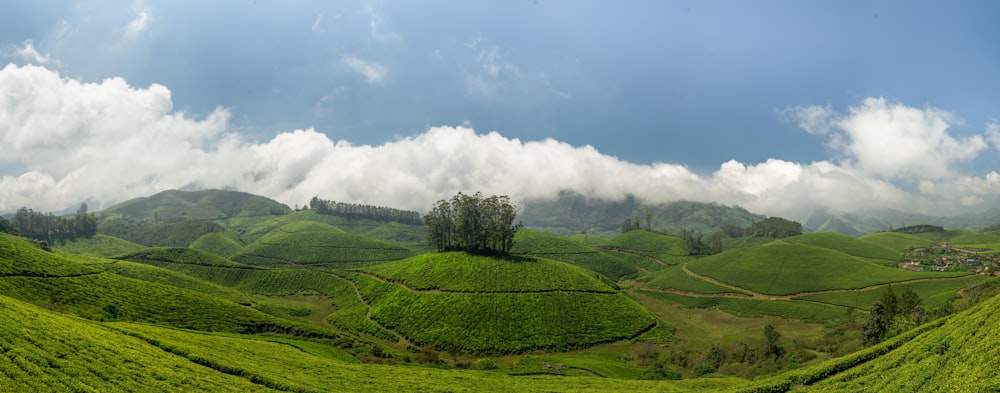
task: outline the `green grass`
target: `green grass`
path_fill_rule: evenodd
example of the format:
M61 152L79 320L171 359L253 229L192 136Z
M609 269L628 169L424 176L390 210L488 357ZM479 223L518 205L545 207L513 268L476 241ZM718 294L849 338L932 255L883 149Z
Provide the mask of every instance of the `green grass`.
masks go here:
M992 279L981 276L969 276L955 279L942 279L927 281L893 284L893 291L898 297L905 289L912 289L919 295L924 302L925 307L942 305L949 302L957 296L959 291L967 288L976 286ZM814 294L802 296L801 299L837 305L855 307L859 309L867 310L874 302L879 301L886 287L881 287L858 291L849 291Z
M672 257L688 255L682 239L678 237L660 234L643 230L637 230L624 233L608 241L604 247L625 250L664 261L669 261Z
M675 304L687 308L697 308L716 309L740 317L754 318L766 316L770 316L816 323L822 323L847 317L846 308L832 305L793 300L761 300L725 297L696 297L656 291L642 291L643 294L667 303Z
M4 296L0 296L0 313L5 321L0 326L0 391L9 392L51 391L106 392L165 391L258 392L276 391L254 383L248 379L216 371L180 357L170 355L141 340L89 321L53 312Z
M914 235L894 232L878 232L860 237L859 239L883 246L895 250L902 252L912 248L924 247L937 244L937 242Z
M235 232L211 232L203 235L189 245L190 248L220 256L224 258L228 258L236 254L245 246Z
M730 293L746 293L718 285L692 276L684 272L680 266L675 266L651 274L645 278L647 286L655 288L665 288L697 293L709 294Z
M231 224L243 234L244 239L255 240L287 224L298 222L314 222L328 224L349 233L391 243L413 245L425 242L426 234L424 227L402 224L394 222L383 222L364 219L350 219L343 216L319 214L311 210L305 210L271 218L267 220L248 222L244 225Z
M10 235L5 233L0 233L0 276L37 276L41 277L54 276L69 276L98 273L104 270L111 261L57 252L46 252L39 248L33 240Z
M241 250L233 259L239 262L255 265L322 264L364 263L404 259L413 255L412 251L402 246L357 235L349 234L339 230L317 230L318 223L293 222L270 232Z
M116 237L100 234L89 237L79 237L71 239L61 239L53 241L51 245L53 250L67 253L100 257L108 257L138 250L144 248L144 246L122 239Z
M229 260L210 253L189 248L177 247L153 247L130 253L116 256L115 259L123 260L127 260L139 262L154 261L211 266L245 267L246 266Z
M763 246L747 249L736 249L687 263L689 269L695 272L735 286L770 295L787 295L805 292L838 289L858 289L880 284L925 278L953 277L961 275L952 273L915 272L881 266L854 258L844 253L823 248L776 241Z
M517 232L512 253L516 255L532 255L567 262L596 272L612 280L617 280L625 276L635 274L640 266L645 267L655 264L641 259L637 265L635 260L622 258L618 255L596 249L579 242L563 236L527 229L522 229Z
M503 292L580 291L614 293L614 289L598 279L593 272L564 262L532 257L492 257L472 255L461 252L424 254L404 260L371 266L362 270L386 279L402 283L414 289L478 293Z
M569 239L584 245L593 247L606 245L607 239L591 234L582 233L566 237Z
M463 352L481 354L518 353L531 350L564 350L584 347L631 337L653 326L655 321L650 313L624 295L613 293L553 292L497 293L476 294L468 293L420 293L361 274L353 274L349 277L356 283L362 295L372 307L372 317L384 326L397 331L418 344L428 344L441 348L456 346Z
M641 381L583 376L568 378L564 375L511 376L494 371L451 370L399 365L358 364L343 362L331 357L302 350L299 345L269 342L253 338L203 334L132 324L116 324L115 326L155 344L171 353L218 370L224 370L287 391L316 392L399 392L403 391L440 392L480 392L484 391L507 392L542 391L604 392L611 391L650 392L731 391L745 384L746 380L731 378L716 378L680 381ZM596 360L581 359L574 363L596 367ZM606 366L600 370L612 371Z
M816 382L802 391L832 392L849 391L881 391L904 392L947 391L983 392L1000 390L1000 372L996 371L1000 363L1000 297L994 297L981 304L959 314L929 325L912 333L849 356L782 377L796 383L818 378ZM854 359L870 359L866 362L860 362ZM850 363L859 363L852 368Z
M940 243L947 242L956 237L960 236L975 233L968 230L946 230L939 232L927 232L915 234L915 236L929 240L936 243Z
M788 243L809 245L839 251L852 256L883 260L898 261L902 258L902 254L898 251L875 243L832 232L820 232L800 235L782 239Z
M275 214L285 214L291 211L287 206L264 197L241 192L217 190L190 191L168 190L149 197L131 199L104 210L101 214L111 216L125 216L157 222L167 222L183 220L207 220L239 216L267 216Z

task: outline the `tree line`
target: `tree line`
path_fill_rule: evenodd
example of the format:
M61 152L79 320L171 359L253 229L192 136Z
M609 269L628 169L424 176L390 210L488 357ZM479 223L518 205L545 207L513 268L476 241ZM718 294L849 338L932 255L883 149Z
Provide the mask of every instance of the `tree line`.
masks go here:
M436 247L438 251L459 250L473 253L488 254L509 254L514 242L515 233L522 225L513 223L518 211L507 196L495 196L485 197L479 192L473 195L459 193L449 200L439 200L423 218L427 228L427 241Z
M419 213L415 211L404 210L388 207L338 202L328 200L324 200L314 196L310 201L308 207L316 212L320 214L335 215L352 218L368 219L378 221L393 221L404 224L415 225L421 225L423 222Z
M3 220L0 224L0 231L14 233L26 237L38 239L46 239L59 237L91 236L97 233L97 219L92 213L88 213L88 206L83 202L74 215L62 216L56 216L52 213L37 212L32 209L25 207L18 209L10 221Z

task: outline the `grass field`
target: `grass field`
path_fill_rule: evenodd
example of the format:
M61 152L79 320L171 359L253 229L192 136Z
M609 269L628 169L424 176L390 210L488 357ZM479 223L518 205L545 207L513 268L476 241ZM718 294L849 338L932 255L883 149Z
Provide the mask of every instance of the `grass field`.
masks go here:
M205 234L190 244L190 248L206 252L227 258L237 254L245 245L244 245L236 232L214 232Z
M494 354L517 353L532 350L565 350L629 338L655 325L655 321L648 311L623 295L615 293L553 292L497 293L474 294L468 293L420 293L361 274L351 274L350 279L356 283L361 294L372 308L372 318L384 326L397 331L418 344L430 344L440 348L455 346L462 352L478 354Z
M679 266L675 266L651 274L644 279L647 286L653 288L664 288L682 291L706 294L735 293L745 293L745 291L739 291L712 283L692 276L688 274Z
M634 230L622 234L612 239L605 244L604 248L612 248L625 250L664 261L669 261L674 257L688 255L681 238L642 230Z
M894 261L898 261L902 258L902 254L894 249L871 242L832 232L821 232L800 235L782 239L784 241L789 243L809 245L839 251L852 256L873 259Z
M109 257L135 251L144 248L144 246L111 236L99 234L89 237L79 237L72 239L62 239L54 241L51 245L54 250L67 253L100 257Z
M601 281L590 271L564 262L532 257L492 257L472 255L461 252L424 254L404 260L367 267L362 270L386 279L398 282L415 289L478 293L507 292L580 291L614 293L614 289Z
M991 280L997 279L981 276L969 276L953 279L945 279L917 282L892 284L893 292L898 296L907 289L911 289L919 295L924 303L925 307L940 306L957 297L960 290L976 286ZM855 307L859 309L867 310L873 302L880 300L885 287L881 287L858 291L848 291L806 295L799 298L806 300L843 306Z
M689 269L699 274L711 277L720 281L764 294L775 295L789 295L797 293L838 289L858 289L879 284L926 278L955 277L962 274L925 272L915 272L881 266L858 259L838 251L806 245L785 243L777 241L759 247L747 249L736 249L687 263Z
M878 232L860 237L859 239L883 246L895 250L902 252L912 248L924 247L937 244L937 242L914 235L894 232Z
M612 280L616 280L625 276L635 274L640 266L651 265L646 261L641 261L641 265L637 265L633 260L624 259L616 255L596 249L566 237L528 229L522 229L517 232L512 254L519 255L532 255L567 262L596 272Z
M403 259L414 255L410 249L395 244L347 233L335 228L328 230L318 230L319 223L293 222L269 232L256 241L248 245L233 257L234 261L255 265L322 264L365 263Z

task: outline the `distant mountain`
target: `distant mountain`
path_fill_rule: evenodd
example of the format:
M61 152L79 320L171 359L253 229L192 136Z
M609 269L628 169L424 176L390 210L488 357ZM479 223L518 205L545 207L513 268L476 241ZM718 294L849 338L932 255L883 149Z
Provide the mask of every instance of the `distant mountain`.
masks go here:
M762 220L767 216L754 214L740 207L732 207L711 203L680 201L662 204L647 204L635 197L630 196L620 201L612 201L592 199L570 191L564 191L554 200L537 200L523 203L520 218L527 227L565 235L577 234L583 232L611 237L617 234L621 224L626 219L638 219L644 229L647 225L647 216L649 225L654 230L676 230L684 229L707 233L717 231L725 224L733 224L745 227L754 222Z
M239 216L253 216L282 215L292 212L288 206L265 197L242 192L219 190L186 191L168 190L151 196L132 199L113 206L99 213L103 217L124 217L149 220L159 223L193 220L223 219Z
M853 214L849 213L837 213L825 211L818 211L799 219L807 231L824 232L836 232L852 236L859 236L871 233L909 226L918 225L932 225L941 226L947 229L957 229L978 230L995 225L1000 224L1000 210L992 209L980 214L968 214L951 217L945 217L903 212L888 209L857 212Z

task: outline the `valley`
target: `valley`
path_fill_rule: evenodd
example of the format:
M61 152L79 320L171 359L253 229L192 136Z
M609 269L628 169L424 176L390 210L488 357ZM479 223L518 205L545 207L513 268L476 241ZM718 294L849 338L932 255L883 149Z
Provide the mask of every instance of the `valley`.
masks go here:
M48 252L32 239L0 233L0 306L7 321L0 329L0 391L133 391L141 388L162 391L717 391L853 391L877 384L882 390L917 391L955 385L977 390L1000 388L995 366L997 277L968 269L914 271L897 267L918 252L946 246L965 251L960 260L993 261L1000 251L1000 232L956 231L924 233L876 232L859 238L825 231L782 237L726 236L722 223L745 227L763 218L738 210L684 203L684 210L715 213L694 226L689 216L677 227L719 232L721 253L692 255L685 237L651 227L672 222L665 210L652 209L646 227L613 234L608 224L595 233L559 234L528 227L517 230L509 254L474 253L431 246L412 212L315 200L337 209L292 209L263 197L227 191L196 191L170 191L127 202L93 215L97 233L85 235L47 234ZM574 212L575 225L595 218L579 214L588 203L569 198L577 207L547 206L554 211ZM970 367L969 373L929 371L931 362L938 368ZM897 382L874 382L875 375L899 375ZM892 303L889 321L873 328ZM543 219L552 228L553 213Z

